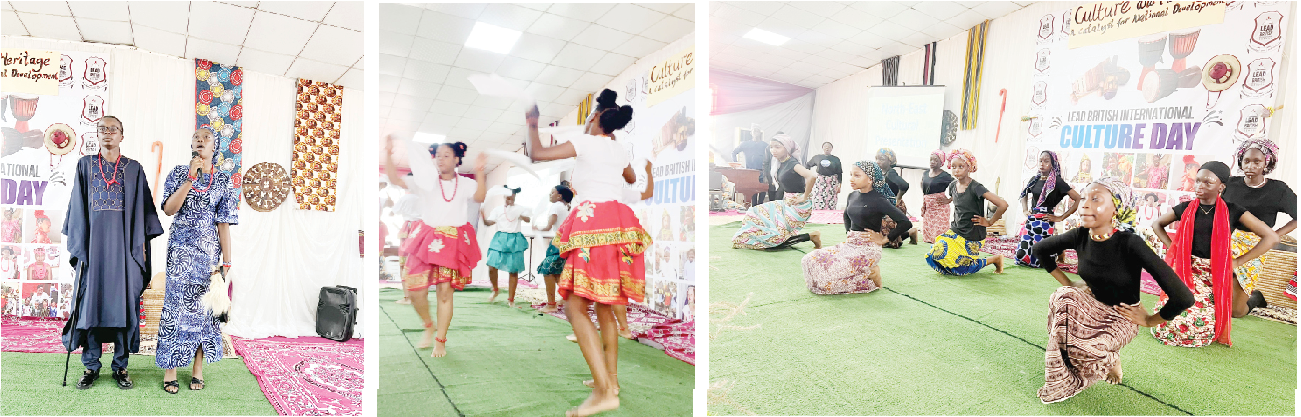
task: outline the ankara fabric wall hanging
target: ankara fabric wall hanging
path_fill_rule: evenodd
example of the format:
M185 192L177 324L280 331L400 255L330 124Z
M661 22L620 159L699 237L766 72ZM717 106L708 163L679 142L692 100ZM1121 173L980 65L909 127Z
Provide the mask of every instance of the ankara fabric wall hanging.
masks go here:
M336 192L343 92L343 87L299 78L296 110L294 155L291 170L292 183L299 209L307 210L334 211L336 204Z
M210 127L216 134L217 153L215 162L218 170L230 174L237 196L242 196L242 105L242 69L238 67L218 64L204 59L195 59L196 84L196 128Z

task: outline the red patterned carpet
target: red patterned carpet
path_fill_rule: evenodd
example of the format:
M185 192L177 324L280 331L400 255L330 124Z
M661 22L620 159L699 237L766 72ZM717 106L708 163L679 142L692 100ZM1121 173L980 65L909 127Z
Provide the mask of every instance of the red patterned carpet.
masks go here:
M650 341L662 346L666 355L695 366L694 346L695 348L694 321L684 321L668 317L641 306L631 305L628 309L628 324L635 339ZM549 315L568 321L563 308ZM595 308L589 310L590 319L596 322ZM533 304L532 308L541 309L546 304Z
M260 339L248 339L234 338L235 350L243 359L269 401L280 415L360 415L362 411L364 349L362 339L355 339L341 343L317 337L286 338L275 337Z

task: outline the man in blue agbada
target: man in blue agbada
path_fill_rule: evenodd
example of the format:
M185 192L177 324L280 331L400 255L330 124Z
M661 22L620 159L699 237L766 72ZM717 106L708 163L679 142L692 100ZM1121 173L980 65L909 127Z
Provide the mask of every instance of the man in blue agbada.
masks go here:
M123 123L114 116L105 116L98 123L98 132L101 143L101 153L82 157L78 162L63 233L68 237L69 262L75 274L76 283L71 314L63 329L62 342L69 354L77 348L82 348L82 363L87 368L77 385L78 389L89 389L100 375L102 343L114 343L112 375L120 389L129 389L134 386L127 373L128 355L139 351L140 337L139 311L142 294L151 275L149 241L163 233L144 171L140 162L121 156L120 145L124 135ZM67 369L65 364L65 386Z

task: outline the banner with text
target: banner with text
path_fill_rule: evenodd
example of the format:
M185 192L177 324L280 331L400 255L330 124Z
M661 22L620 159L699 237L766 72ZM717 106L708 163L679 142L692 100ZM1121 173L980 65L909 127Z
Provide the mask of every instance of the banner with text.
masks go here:
M1283 50L1286 3L1235 2L1230 5L1175 2L1162 5L1169 14L1144 14L1148 19L1135 22L1135 15L1152 9L1126 8L1131 2L1107 3L1111 9L1086 6L1042 17L1038 28L1030 115L1022 185L1036 173L1041 150L1058 151L1065 180L1079 188L1096 178L1113 175L1132 185L1139 202L1139 229L1144 229L1167 208L1191 198L1197 166L1213 159L1233 165L1232 156L1241 140L1266 137L1290 145L1294 138L1271 138L1267 120L1276 104L1276 90ZM1118 27L1128 18L1128 24L1160 29L1179 28L1122 38L1092 38L1098 42L1076 44L1084 25L1101 22L1092 16L1114 12ZM1190 26L1182 23L1155 24L1159 18L1174 23L1176 18L1194 22L1217 22ZM1188 17L1195 14L1215 15L1202 21ZM1069 219L1062 231L1073 227L1076 219ZM1106 33L1131 33L1111 30Z
M69 311L68 297L72 290L72 272L66 264L66 245L60 231L63 224L78 158L99 153L97 123L105 113L109 63L107 54L52 52L57 59L57 94L41 95L8 91L9 79L5 80L5 92L0 97L0 131L3 135L3 148L0 152L0 281L1 314L40 317L66 317ZM16 56L12 50L6 49L7 60ZM27 51L27 57L39 56L38 51Z
M664 62L683 63L682 67L667 69L658 63L641 76L626 80L619 92L619 105L633 105L634 119L616 135L634 160L651 161L654 181L654 197L632 206L642 225L653 238L655 243L646 251L646 306L667 316L687 320L694 320L696 253L694 247L697 167L694 148L696 107L690 54L695 48L689 49ZM646 187L645 169L643 165L633 167L638 174L638 181L633 186L640 190ZM665 77L678 79L677 83L670 86L664 83Z

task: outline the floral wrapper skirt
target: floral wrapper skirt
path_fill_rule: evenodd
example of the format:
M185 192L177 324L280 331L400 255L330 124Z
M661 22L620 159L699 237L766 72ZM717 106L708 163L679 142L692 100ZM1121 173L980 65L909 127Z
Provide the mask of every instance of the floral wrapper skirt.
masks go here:
M837 206L837 192L840 182L836 176L819 176L816 181L810 198L813 202L812 210L835 210Z
M943 193L932 193L924 196L926 210L923 211L923 240L927 243L934 243L937 237L947 231L950 226L951 205L939 203L946 197Z
M472 279L471 272L482 256L478 244L474 228L468 223L457 227L447 226L429 226L420 221L414 226L401 251L407 260L403 272L403 279L406 290L421 290L447 282L456 290L462 290Z
M869 277L875 270L879 271L879 264L882 254L882 248L870 239L868 232L847 232L846 240L838 245L815 250L802 257L802 265L807 286L810 292L817 294L836 294L867 293L876 290L877 286Z
M765 203L751 208L747 211L740 229L732 238L733 248L744 249L769 249L777 247L799 234L812 215L812 201L807 199L802 204L796 204L792 201L801 194L788 194L784 200Z
M1191 266L1196 286L1191 289L1194 296L1194 305L1175 318L1152 329L1152 335L1161 342L1169 346L1188 347L1202 347L1210 345L1215 339L1215 300L1212 290L1212 276L1210 260L1193 256ZM1168 297L1163 293L1155 306L1154 311L1159 311L1168 301Z
M1049 336L1045 354L1045 384L1037 391L1042 402L1051 403L1069 399L1103 378L1119 361L1119 350L1130 343L1137 333L1138 326L1117 312L1114 307L1099 302L1088 289L1065 286L1059 288L1050 298L1050 314L1047 328Z
M935 242L926 258L927 263L938 272L947 275L967 275L977 272L986 266L987 260L979 257L980 251L983 246L983 241L969 241L950 230L937 237Z
M1235 276L1246 294L1250 295L1258 282L1264 269L1263 263L1259 256L1234 270ZM1234 230L1232 237L1232 256L1236 258L1248 252L1256 245L1260 242L1261 238L1257 235L1250 232L1239 230Z
M640 302L645 300L645 272L644 253L653 242L652 238L643 228L632 210L627 206L616 201L596 202L586 201L574 207L568 217L557 232L553 244L565 263L560 279L558 292L561 297L567 299L571 293L598 303L610 305L627 305L629 300Z

